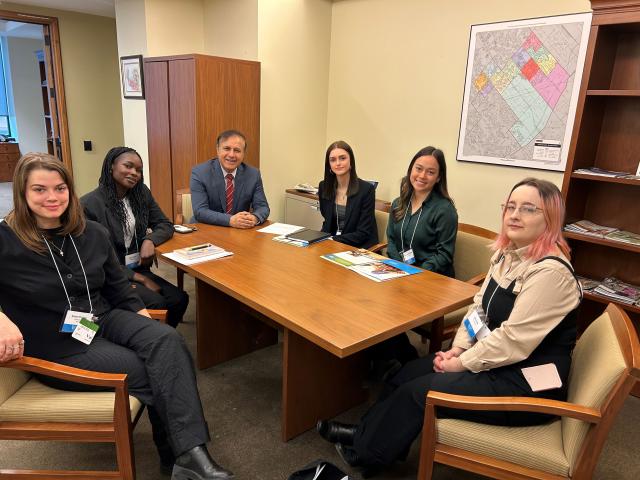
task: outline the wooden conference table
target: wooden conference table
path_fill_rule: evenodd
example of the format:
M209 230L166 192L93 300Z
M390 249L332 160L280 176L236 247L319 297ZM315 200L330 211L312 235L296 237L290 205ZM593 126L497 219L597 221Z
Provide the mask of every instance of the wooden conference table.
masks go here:
M365 363L364 349L459 308L470 301L478 289L470 284L429 272L378 283L320 258L324 254L348 250L349 246L329 240L301 248L271 240L274 235L256 232L265 225L248 230L197 224L198 232L177 235L156 249L161 254L179 248L210 242L232 252L233 256L189 266L178 264L162 256L158 257L176 266L196 279L197 366L200 370L278 342L277 329L283 329L282 437L285 441L313 427L318 418L329 418L364 401L367 393L362 385Z

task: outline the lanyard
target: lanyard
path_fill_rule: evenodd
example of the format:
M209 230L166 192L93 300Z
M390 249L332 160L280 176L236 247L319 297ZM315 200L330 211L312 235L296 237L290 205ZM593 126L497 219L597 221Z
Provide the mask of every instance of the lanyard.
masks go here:
M408 213L409 209L411 206L411 201L410 201L405 212L402 223L401 224L401 244L402 252L404 252L405 251L404 246L404 237L403 233L404 223ZM410 248L411 250L413 241L416 231L421 215L423 208L421 205L419 213L418 218L414 227L414 230L412 234L411 239L409 246L409 250Z
M49 243L43 235L42 237L50 253L53 262L60 279L63 289L67 298L70 310L74 309L73 308L67 290L62 278L61 274L54 256L51 250ZM84 276L85 284L87 291L90 309L90 314L93 314L93 308L86 274L80 257L76 246L72 236L69 235L70 239L78 258Z

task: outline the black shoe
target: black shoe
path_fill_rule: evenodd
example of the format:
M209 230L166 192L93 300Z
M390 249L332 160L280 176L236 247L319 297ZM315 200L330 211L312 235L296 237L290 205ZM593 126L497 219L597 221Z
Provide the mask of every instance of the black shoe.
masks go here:
M318 432L323 438L332 443L340 443L349 446L353 445L355 434L357 429L356 425L342 423L333 421L323 420L319 420L317 423L316 428Z
M362 463L354 449L344 445L340 443L336 443L335 448L342 460L348 465L352 467L356 467L362 465Z
M230 480L234 478L233 473L218 465L212 458L204 445L200 445L178 456L173 467L172 480Z

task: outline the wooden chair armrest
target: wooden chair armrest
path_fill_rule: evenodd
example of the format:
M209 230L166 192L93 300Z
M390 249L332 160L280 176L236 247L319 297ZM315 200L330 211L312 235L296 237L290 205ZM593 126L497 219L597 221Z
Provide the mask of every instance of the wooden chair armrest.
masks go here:
M521 397L498 397L466 396L450 394L434 391L428 391L426 398L427 404L452 408L467 410L525 411L561 416L565 416L587 422L597 424L602 418L599 410L567 402L541 398Z
M147 311L151 317L153 319L157 320L161 323L167 323L167 310L165 309L147 309Z
M367 250L374 253L378 253L387 247L388 243L379 243L374 245L368 249Z
M482 273L482 274L477 275L467 280L466 283L473 284L471 285L481 286L485 279L486 275L486 273Z
M118 373L104 373L81 369L27 356L24 356L19 359L0 364L3 367L15 368L21 370L69 381L82 384L114 388L122 388L125 384L127 375Z

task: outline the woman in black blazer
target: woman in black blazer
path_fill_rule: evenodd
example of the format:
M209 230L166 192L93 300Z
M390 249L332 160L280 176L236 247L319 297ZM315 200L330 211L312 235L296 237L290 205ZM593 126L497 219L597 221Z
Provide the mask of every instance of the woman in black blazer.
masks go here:
M371 184L358 178L356 171L355 158L352 148L345 141L336 141L328 147L325 157L325 169L324 180L320 182L318 191L320 203L320 210L324 220L321 231L331 233L336 241L357 247L368 248L374 245L378 242L377 228L374 214L375 204L375 187Z
M163 213L153 198L151 192L143 182L142 170L143 166L141 158L135 150L127 147L114 147L105 156L98 188L82 197L81 201L88 219L99 222L109 231L112 244L124 271L132 286L148 308L167 309L167 322L174 327L181 321L188 304L189 299L186 293L167 281L151 272L150 268L155 258L155 247L169 240L173 234L173 224Z

